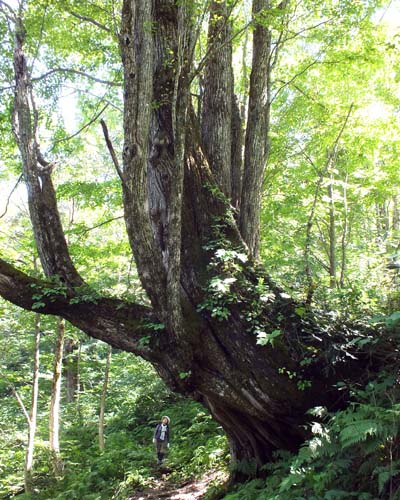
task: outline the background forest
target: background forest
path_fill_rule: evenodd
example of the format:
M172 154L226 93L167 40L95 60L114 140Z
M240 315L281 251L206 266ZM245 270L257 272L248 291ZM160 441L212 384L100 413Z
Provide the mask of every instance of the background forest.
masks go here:
M223 431L202 406L170 392L148 363L91 338L57 318L22 310L0 299L0 498L87 500L136 498L160 478L151 442L154 426L164 413L172 418L172 443L163 480L177 484L216 471L205 499L247 500L400 499L400 439L399 364L390 363L366 385L342 386L351 393L351 405L334 413L316 406L310 438L297 454L278 452L275 461L265 467L266 478L228 487L229 449ZM263 186L260 257L272 278L300 301L312 301L316 309L326 312L327 324L342 319L386 329L399 346L400 326L400 176L400 83L400 3L367 0L287 1L285 10L271 9L268 21L274 34L286 33L272 71L270 152ZM27 3L25 14L26 40L41 127L40 144L56 166L53 174L59 208L74 263L90 284L88 300L96 301L96 291L146 304L147 298L141 287L124 228L120 184L104 140L100 119L106 121L116 150L122 150L122 77L120 59L114 33L119 25L119 4L113 1L37 0ZM9 16L17 1L0 2L0 134L0 245L2 257L23 269L41 273L30 223L18 152L12 133L10 119L13 95L12 38ZM247 111L252 30L250 1L232 2L235 88L243 121ZM192 82L193 105L202 108L202 74ZM199 62L206 51L207 19L195 50ZM375 336L366 335L357 341L374 350ZM33 461L27 471L28 441L33 447ZM351 357L351 346L343 344L334 348ZM275 341L260 334L259 343ZM215 306L215 315L224 314Z

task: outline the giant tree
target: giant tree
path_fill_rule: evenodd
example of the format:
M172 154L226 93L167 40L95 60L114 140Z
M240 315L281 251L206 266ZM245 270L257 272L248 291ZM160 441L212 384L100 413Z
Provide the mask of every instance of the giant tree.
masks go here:
M283 38L289 1L253 0L252 11L253 48L243 162L235 149L238 131L236 101L233 90L231 13L237 2L192 2L168 0L123 0L118 38L123 70L123 133L122 160L114 147L105 120L102 124L104 137L121 184L126 231L147 301L137 303L92 292L71 258L59 214L52 177L54 163L42 153L37 135L41 122L35 102L29 66L24 49L27 35L22 6L17 13L1 2L2 10L15 32L13 131L20 153L32 227L45 278L39 280L0 260L0 294L6 299L26 309L59 316L94 337L148 360L172 389L203 403L227 431L233 460L249 460L260 466L271 458L275 449L295 449L306 439L307 410L316 405L332 407L344 402L345 396L334 388L334 382L345 376L360 377L371 357L361 355L357 362L338 350L339 340L352 335L347 325L330 329L302 304L297 303L271 280L257 259L260 207L263 177L269 149L268 134L271 91L271 71ZM209 14L208 43L204 58L195 61L197 39L206 15ZM201 73L204 99L199 117L192 106L192 85ZM277 39L273 40L271 24L281 26ZM112 29L99 23L99 32ZM345 362L352 359L351 369Z

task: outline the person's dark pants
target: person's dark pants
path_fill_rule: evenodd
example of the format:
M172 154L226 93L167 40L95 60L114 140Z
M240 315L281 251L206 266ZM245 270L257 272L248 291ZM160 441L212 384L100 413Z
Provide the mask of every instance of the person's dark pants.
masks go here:
M167 441L163 440L165 441L159 440L157 438L156 443L156 449L158 461L159 464L161 464L163 460L168 448L168 444Z

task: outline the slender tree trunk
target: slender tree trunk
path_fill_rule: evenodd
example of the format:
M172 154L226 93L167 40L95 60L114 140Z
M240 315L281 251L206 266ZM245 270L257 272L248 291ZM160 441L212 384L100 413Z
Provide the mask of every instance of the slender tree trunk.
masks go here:
M249 106L245 142L244 169L239 222L240 231L244 240L248 246L250 253L254 256L258 256L259 232L259 224L261 205L261 196L263 177L269 153L269 137L271 82L271 31L263 22L257 22L257 16L261 16L271 8L271 0L253 0L252 14L255 20L255 28L253 34L253 55L250 82Z
M305 269L304 270L307 282L306 304L310 306L315 289L311 266L311 254L312 232L317 204L321 188L328 165L328 162L324 168L319 174L317 182L310 214L307 221L304 254ZM308 159L313 166L314 166L313 162L309 159Z
M78 368L79 358L79 352L80 346L79 342L71 338L66 338L64 344L64 366L63 370L65 379L66 395L66 400L68 404L76 400L78 394L79 386L79 372Z
M247 57L248 51L249 29L246 29L244 39L242 53L242 71L241 78L242 98L240 102L233 93L233 97L232 108L232 134L231 157L231 204L237 211L237 219L239 219L242 190L243 176L243 156L245 132L245 127L247 112L248 91L249 85ZM247 0L244 3L245 22L249 24L251 17L251 3Z
M77 378L76 376L77 383L76 404L78 415L82 414L81 413L80 399L80 395L83 390L82 384L81 381L81 360L82 344L83 343L79 342L78 352L77 359Z
M336 288L336 271L337 267L336 250L336 223L335 202L334 197L335 193L333 184L334 180L332 172L330 172L329 179L328 189L329 205L329 268L330 284L330 288Z
M387 202L385 201L382 203L375 203L376 223L376 241L378 246L382 251L386 251L387 249L386 247L388 234L390 227L389 216Z
M62 371L63 351L65 331L65 320L59 317L57 336L54 353L54 360L53 377L50 406L49 427L49 440L53 471L56 477L60 476L63 470L63 463L60 455L59 432L60 407L61 391Z
M242 48L242 63L241 86L243 89L242 95L242 99L240 103L240 112L242 121L245 122L246 120L248 100L249 79L248 74L249 74L249 70L247 61L249 49L249 29L246 29L243 43ZM244 12L245 20L246 24L250 23L251 17L251 4L249 0L245 0L244 5Z
M379 204L377 203L375 203L375 211L376 231L376 242L379 246L382 233L382 228L380 211Z
M399 209L398 202L399 197L397 195L393 197L393 212L392 227L393 231L398 231L400 227L400 213Z
M382 213L383 223L386 236L387 235L390 229L390 225L389 208L389 203L390 202L386 201L382 204Z
M347 243L348 233L348 209L347 192L348 174L346 171L345 179L343 185L343 228L341 244L341 260L340 283L340 287L343 288L344 286L344 282L346 274L346 269L347 257L346 252L348 241Z
M104 430L105 410L106 398L108 386L111 361L112 351L112 347L108 346L105 371L102 390L100 403L99 424L98 434L99 442L99 448L102 452L104 449Z
M33 467L34 445L37 421L37 409L39 386L40 347L40 338L41 334L40 327L40 314L35 313L35 325L34 348L34 360L33 367L32 388L31 405L29 415L28 440L25 458L24 478L25 490L26 493L31 493L33 490Z

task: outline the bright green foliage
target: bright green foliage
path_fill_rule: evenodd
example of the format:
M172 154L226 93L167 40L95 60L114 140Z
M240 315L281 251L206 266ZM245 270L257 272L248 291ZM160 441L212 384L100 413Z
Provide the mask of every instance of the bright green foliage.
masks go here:
M38 493L32 496L20 495L22 499L114 499L123 500L137 488L150 484L158 474L152 438L156 424L165 413L171 417L171 445L167 465L172 471L171 482L198 475L210 468L225 466L228 454L226 439L221 429L201 406L170 393L151 367L147 363L124 352L113 352L106 404L105 452L99 453L97 433L99 405L106 354L106 345L86 338L67 328L67 335L81 338L80 361L80 391L78 400L67 404L63 393L61 420L61 454L65 467L63 479L57 482L52 474L48 449L48 408L51 385L52 353L57 321L50 318L42 318L41 372L37 437L36 441L34 482ZM0 437L2 445L0 449L0 496L12 491L17 491L23 486L23 468L26 439L26 421L12 392L14 386L29 407L32 348L32 337L18 334L18 327L32 328L34 315L20 311L2 302L3 312L0 334L2 343L8 347L1 354L2 376L0 386Z
M372 325L390 327L394 347L398 342L400 298L398 270L385 268L388 262L399 260L399 228L395 221L395 201L399 194L399 44L398 27L387 25L378 1L307 0L289 3L286 9L273 9L258 20L272 27L275 42L286 21L290 24L272 74L271 151L264 182L265 194L262 203L261 256L270 274L303 300L308 286L305 274L307 227L315 201L310 238L310 268L315 288L314 305L329 312L327 323L345 317L373 316ZM97 122L101 116L107 122L116 152L122 150L122 73L116 33L119 26L120 1L38 0L27 2L27 53L33 66L34 90L39 110L40 142L47 159L59 163L53 174L61 214L72 257L88 284L76 300L95 301L99 292L146 302L132 259L122 219L120 182L112 165ZM106 407L106 449L100 455L97 444L98 409L107 349L72 329L68 333L81 342L79 402L62 403L61 453L65 464L65 478L56 484L49 468L47 419L53 357L55 320L42 318L41 367L38 430L35 458L35 483L39 499L125 499L138 487L147 485L155 475L152 435L154 426L163 413L172 419L172 443L168 461L174 480L227 464L227 446L221 429L201 407L171 394L148 365L124 353L113 353ZM353 393L350 407L328 415L317 409L309 440L296 456L278 452L275 462L267 466L267 480L256 479L225 498L229 500L331 500L346 499L371 500L400 497L399 428L400 414L397 368L388 366L386 372L372 377L366 388L340 386ZM15 387L27 407L30 403L33 315L0 302L0 496L21 487L27 423L11 390ZM214 237L205 248L212 253L207 295L201 309L221 321L229 321L229 306L241 304L248 329L262 346L280 342L280 325L266 323L263 312L271 296L263 276L241 296L241 277L248 262L241 250L226 246L224 231L235 215L227 207L226 217L214 221ZM12 39L5 18L0 15L0 36L3 42L0 57L0 180L2 193L10 193L22 171L10 125L12 94ZM12 196L6 216L0 219L1 256L33 274L34 247L23 188L19 186ZM249 19L250 1L233 2L235 90L241 105L246 103L250 68L241 68L243 59L250 66L251 28L237 37ZM350 357L353 346L375 348L374 336L361 333L347 342L333 343L328 353L333 359ZM330 206L335 208L337 286L329 289L328 260ZM309 382L283 366L279 370L305 390ZM204 56L207 36L203 29L196 50L198 61ZM43 296L54 293L54 289L31 290L38 308ZM319 353L312 350L304 355L303 366L308 367ZM77 18L70 12L98 21L111 32ZM189 5L201 14L205 2L195 1ZM334 149L340 130L352 105L349 120ZM300 305L295 313L303 319L308 310ZM194 79L192 92L200 94L198 79ZM209 186L215 196L226 202L217 188ZM321 324L321 331L331 340L328 326ZM153 323L151 330L162 330L162 323ZM4 213L6 199L2 196L0 214ZM89 77L114 83L110 86ZM68 67L76 72L54 70ZM182 380L191 372L181 372ZM330 165L326 159L334 152ZM150 337L140 340L145 346Z
M398 66L398 52L391 41L397 39L395 22L389 23L397 10L384 17L384 9L371 17L374 2L314 2L299 9L298 19L302 26L291 25L293 33L309 26L300 36L294 36L284 46L275 72L272 111L271 138L271 154L267 169L263 207L262 254L271 274L298 292L307 290L305 267L307 228L311 222L309 259L316 295L331 308L333 301L350 316L360 312L371 312L378 304L382 305L393 287L393 272L384 268L388 262L397 258L399 230L395 218L395 200L400 188L398 172L399 124L396 115L399 99L397 76L393 68ZM337 261L336 277L337 289L329 289L328 256L330 243L334 247ZM332 189L335 235L333 242L329 233L331 199L328 188ZM344 130L339 134L349 112L349 117Z

